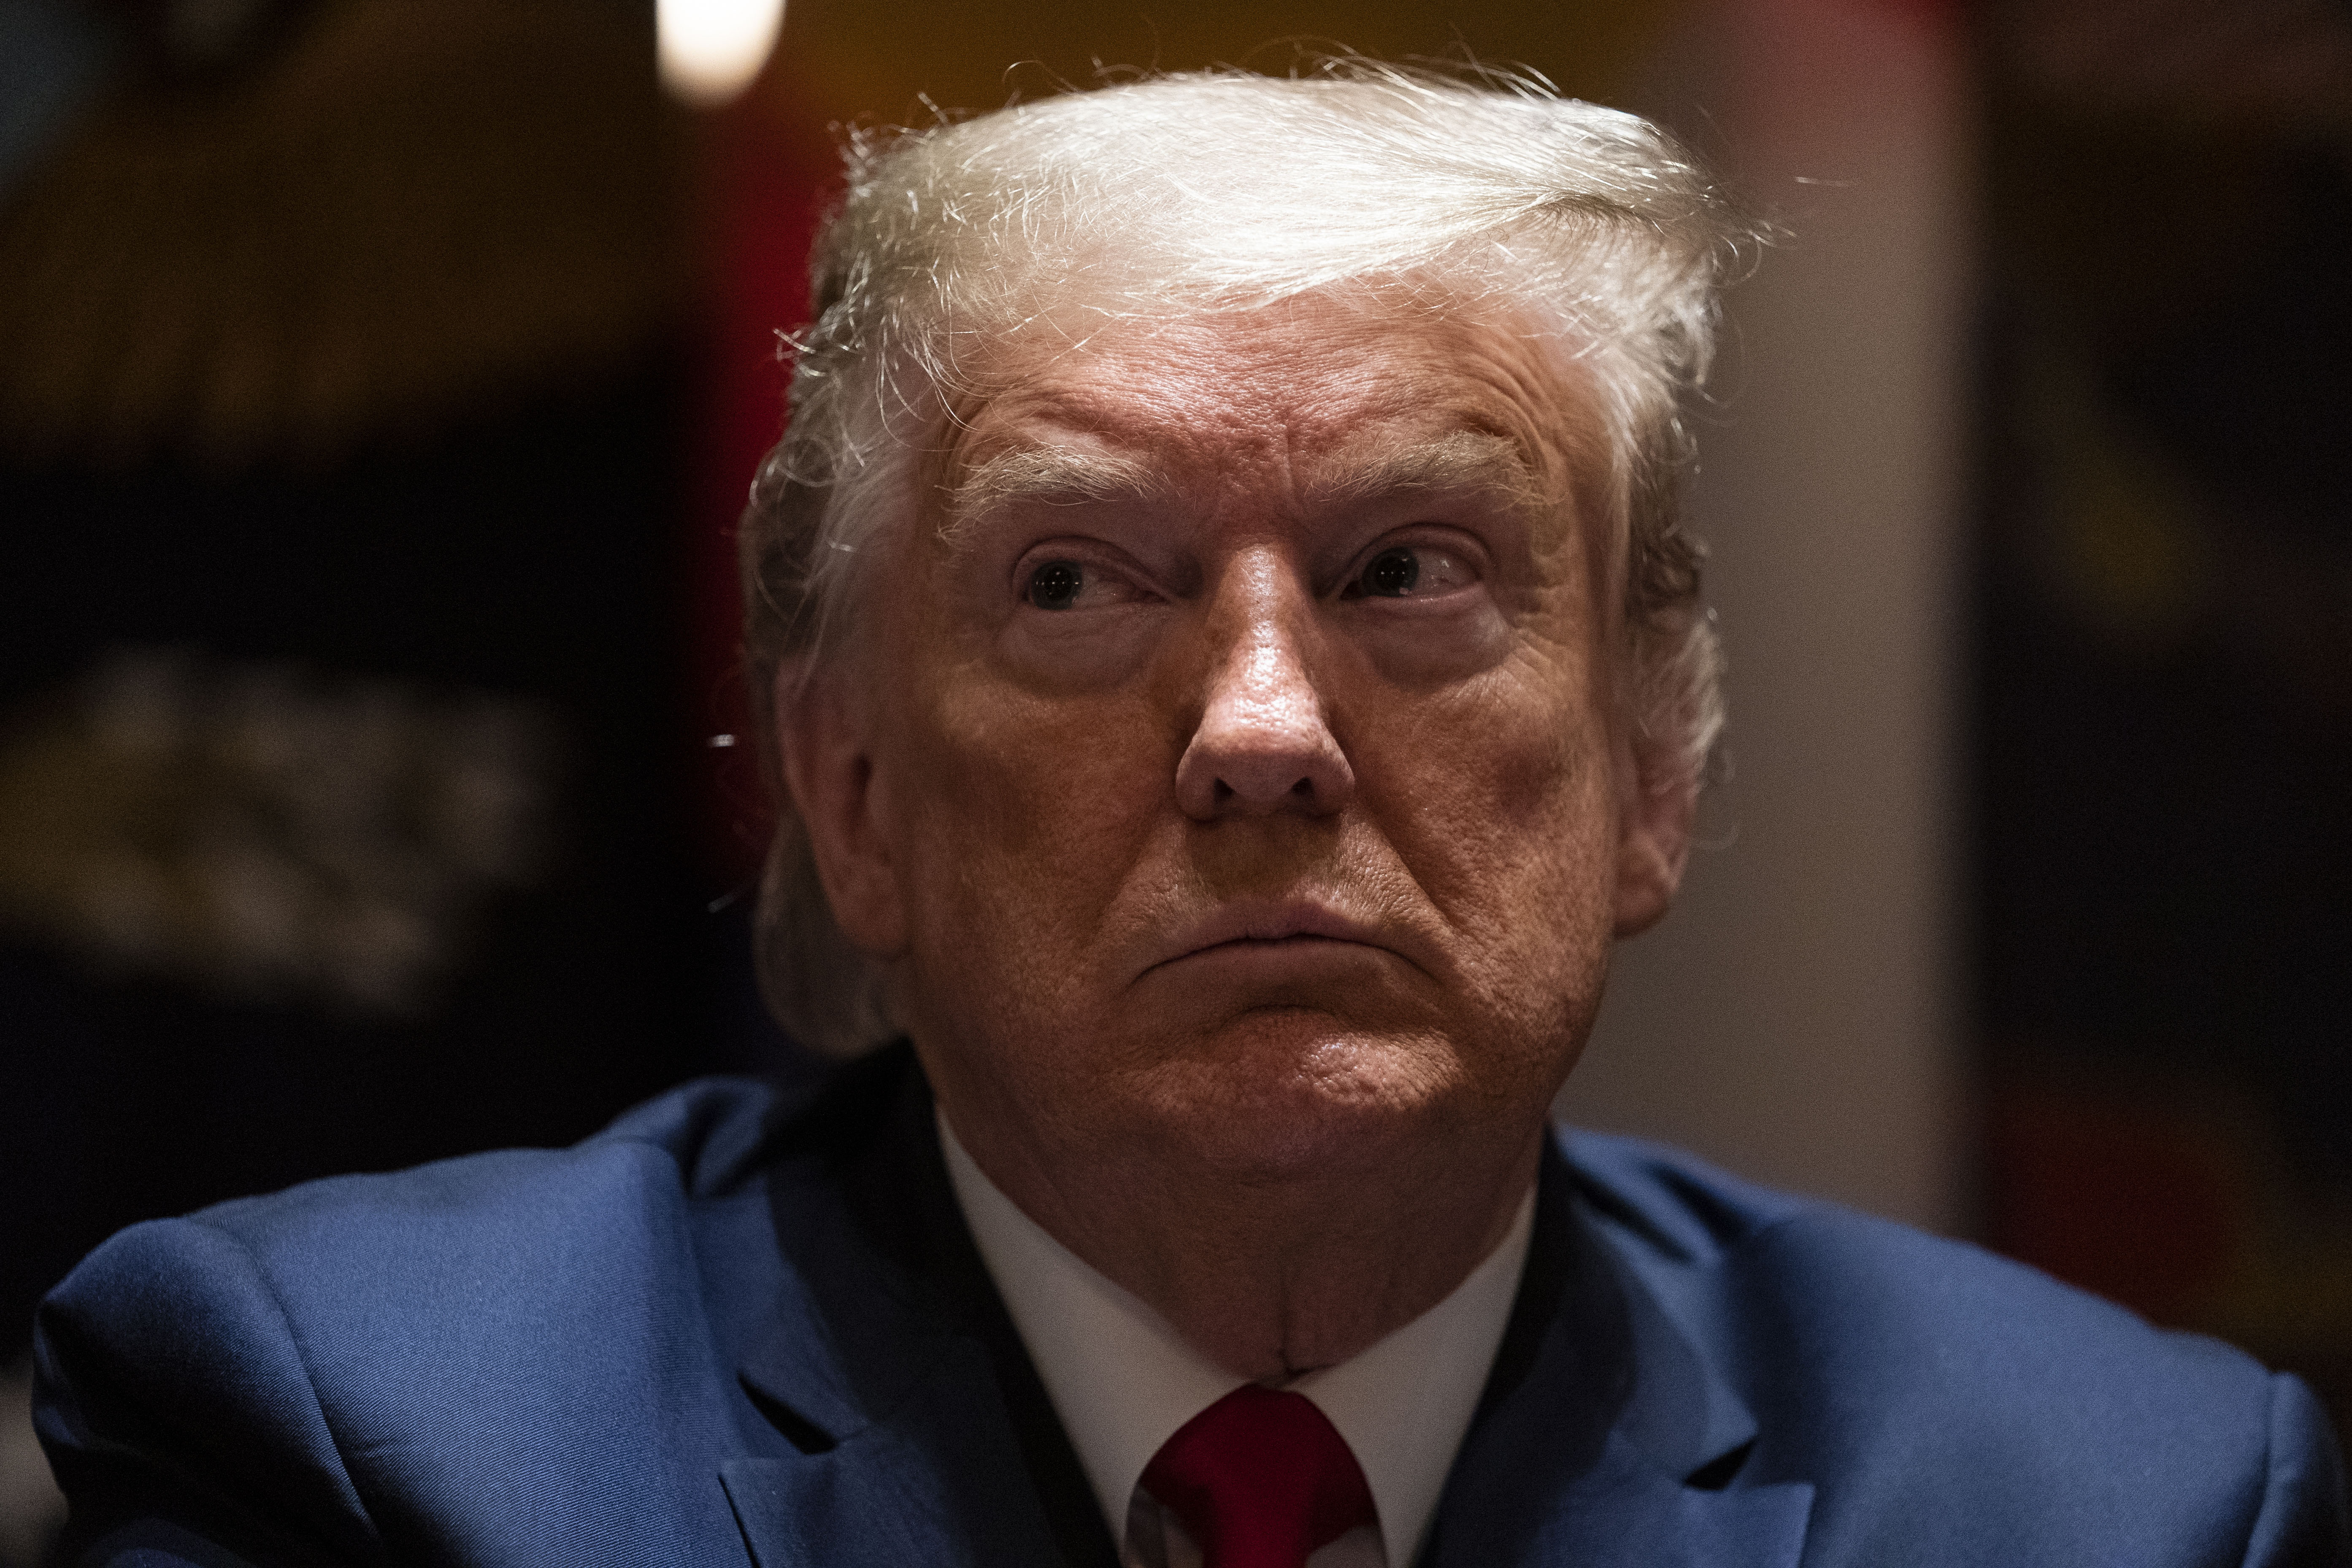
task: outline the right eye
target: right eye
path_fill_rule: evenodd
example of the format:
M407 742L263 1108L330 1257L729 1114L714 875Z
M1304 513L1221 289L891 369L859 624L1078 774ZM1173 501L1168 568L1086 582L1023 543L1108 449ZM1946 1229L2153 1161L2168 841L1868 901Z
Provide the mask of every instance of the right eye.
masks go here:
M1421 565L1418 552L1409 546L1384 550L1371 560L1359 578L1356 586L1365 595L1382 597L1404 597L1412 592L1419 580Z
M1066 610L1074 606L1087 585L1085 568L1078 563L1063 559L1043 562L1031 574L1024 596L1035 607L1045 610Z

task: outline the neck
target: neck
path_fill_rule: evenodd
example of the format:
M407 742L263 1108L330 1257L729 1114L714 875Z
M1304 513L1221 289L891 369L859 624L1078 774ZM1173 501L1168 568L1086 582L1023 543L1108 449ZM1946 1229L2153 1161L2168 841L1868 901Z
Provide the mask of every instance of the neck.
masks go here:
M1504 1239L1536 1173L1544 1130L1540 1118L1519 1137L1465 1139L1402 1127L1273 1176L1238 1172L1187 1151L1181 1140L1132 1139L1087 1158L1003 1134L990 1119L961 1115L945 1100L940 1110L980 1170L1036 1224L1094 1268L1150 1305L1194 1347L1238 1376L1275 1385L1349 1359L1444 1300Z

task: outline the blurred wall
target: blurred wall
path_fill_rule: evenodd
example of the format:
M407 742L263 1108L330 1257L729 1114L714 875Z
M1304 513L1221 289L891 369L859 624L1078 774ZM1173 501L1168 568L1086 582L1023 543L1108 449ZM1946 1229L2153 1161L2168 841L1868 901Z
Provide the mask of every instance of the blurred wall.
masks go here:
M1730 300L1716 409L1701 416L1700 470L1688 496L1689 521L1713 549L1708 582L1730 663L1724 778L1706 805L1682 901L1658 930L1622 947L1595 1038L1559 1105L1568 1120L1670 1139L1748 1175L1948 1231L1969 1217L1958 964L1959 583L1971 255L1970 102L1955 28L1931 8L1848 0L1735 0L1696 5L1654 53L1633 103L1683 131L1789 232Z
M1123 0L1067 0L1049 7L997 0L969 4L915 0L881 7L859 0L796 0L788 7L777 60L784 74L772 85L829 117L884 123L925 123L936 110L985 110L1021 96L1036 97L1061 82L1089 86L1100 73L1148 68L1176 70L1223 63L1279 72L1302 50L1350 49L1389 60L1469 52L1483 60L1532 66L1572 95L1617 100L1675 15L1675 0L1496 0L1473 5L1448 0L1288 0L1277 5L1220 0L1157 8Z
M1989 1244L2169 1325L2216 1333L2308 1380L2352 1429L2352 477L2340 458L2352 416L2352 294L2344 286L2352 205L2352 11L2333 0L2180 5L2163 0L2074 0L2063 9L2006 0L1984 11L1988 260L1980 394L1983 463L1973 575L1977 932L1971 971L1985 1109L1983 1235Z
M0 1367L21 1345L36 1299L84 1252L121 1225L309 1178L505 1144L571 1142L665 1084L728 1061L714 926L680 831L675 431L687 311L676 247L675 120L656 89L646 20L604 0L278 0L235 6L152 6L141 0L15 0L0 12L0 91L20 72L47 82L43 120L0 114Z

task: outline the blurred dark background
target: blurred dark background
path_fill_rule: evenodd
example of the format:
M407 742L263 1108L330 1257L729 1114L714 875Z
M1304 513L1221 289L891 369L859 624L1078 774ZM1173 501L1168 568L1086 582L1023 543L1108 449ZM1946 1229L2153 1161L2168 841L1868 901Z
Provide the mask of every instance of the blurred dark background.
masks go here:
M2352 7L2278 0L2227 7L2082 0L1995 13L1986 37L1987 267L1981 317L1972 739L1975 775L1974 994L1986 1100L1982 1233L1994 1244L2166 1321L2220 1332L2311 1377L2352 1422Z
M1951 8L1926 0L1599 0L1027 7L800 0L740 68L657 57L655 7L637 0L0 0L0 1563L36 1561L52 1505L21 1421L32 1305L79 1256L121 1225L324 1174L585 1135L633 1100L698 1072L813 1070L762 1019L750 984L742 899L762 828L732 659L731 514L782 415L774 333L802 320L801 259L847 122L902 122L1089 77L1097 63L1288 65L1302 37L1395 58L1459 51L1535 65L1570 91L1656 111L1724 161L1796 234L1752 288L1843 255L1889 291L1938 301L1914 339L1858 331L1858 360L1769 387L1770 310L1734 305L1759 368L1727 388L1703 495L1735 664L1732 803L1694 873L1693 912L1650 963L1717 977L1736 1069L1789 1088L1787 1112L1685 1058L1613 1041L1711 1028L1648 1005L1637 961L1592 1065L1592 1115L1682 1138L1740 1168L1975 1237L2167 1321L2221 1332L2310 1376L2352 1415L2352 10L2338 0L2084 0ZM1923 386L1917 482L1809 524L1826 573L1885 536L1925 541L1899 590L1839 587L1796 627L1832 671L1874 668L1874 627L1920 632L1917 688L1833 689L1853 758L1915 757L1849 798L1774 763L1810 731L1789 717L1821 679L1775 666L1773 563L1803 560L1738 510L1761 446L1812 475L1837 464L1835 398ZM1938 160L1899 195L1944 261L1917 274L1873 263L1871 166L1870 62L1813 46L1870 37L1941 86L1891 107ZM1802 1011L1856 955L1843 918L1900 933L1900 995L1843 1036ZM1832 292L1793 317L1805 342L1864 308ZM1846 1040L1820 1059L1754 1022L1786 991L1788 1040ZM1768 927L1784 943L1742 965L1711 948ZM1807 421L1832 456L1763 437ZM1831 1087L1886 1081L1850 1107Z

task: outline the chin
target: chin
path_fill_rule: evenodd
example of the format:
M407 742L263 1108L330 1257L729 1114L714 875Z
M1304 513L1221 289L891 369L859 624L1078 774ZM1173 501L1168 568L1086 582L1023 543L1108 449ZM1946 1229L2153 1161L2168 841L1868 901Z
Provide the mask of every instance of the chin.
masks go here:
M1273 1181L1383 1165L1405 1147L1450 1122L1449 1110L1467 1084L1451 1041L1423 1033L1387 1033L1349 1027L1326 1014L1283 1007L1246 1013L1183 1056L1161 1062L1150 1074L1150 1110L1162 1134L1234 1179Z

